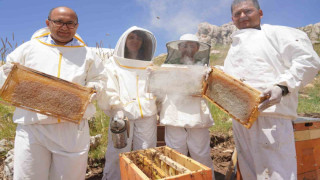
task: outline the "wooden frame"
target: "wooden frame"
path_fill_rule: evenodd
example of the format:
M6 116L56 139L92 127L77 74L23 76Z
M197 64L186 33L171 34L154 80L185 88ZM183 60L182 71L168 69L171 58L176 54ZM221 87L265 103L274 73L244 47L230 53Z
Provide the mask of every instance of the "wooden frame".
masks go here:
M238 80L218 69L212 66L212 71L209 75L207 81L203 83L204 88L203 95L209 101L214 104L222 110L247 128L250 128L259 115L258 106L265 98L260 97L261 92Z
M77 123L81 121L88 104L91 96L95 91L94 89L86 87L46 74L24 66L14 63L13 68L0 91L0 97L11 105L46 115Z

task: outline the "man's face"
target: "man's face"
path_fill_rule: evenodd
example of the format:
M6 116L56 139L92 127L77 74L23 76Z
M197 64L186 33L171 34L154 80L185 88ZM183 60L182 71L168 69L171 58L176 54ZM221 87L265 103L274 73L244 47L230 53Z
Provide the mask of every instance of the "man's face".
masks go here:
M260 26L261 19L263 15L263 14L262 10L258 10L251 1L245 1L238 4L233 7L232 18L233 21L235 25L238 29L255 28L259 28Z
M56 44L60 45L64 45L71 41L74 36L76 33L79 23L78 25L76 14L71 9L63 7L59 7L59 8L54 9L51 14L50 20L46 20L46 23L51 32L51 36L56 43Z
M193 58L196 53L197 51L198 53L199 48L199 44L197 42L187 41L188 42L183 42L178 45L179 50L181 53L181 57L187 56L188 57Z

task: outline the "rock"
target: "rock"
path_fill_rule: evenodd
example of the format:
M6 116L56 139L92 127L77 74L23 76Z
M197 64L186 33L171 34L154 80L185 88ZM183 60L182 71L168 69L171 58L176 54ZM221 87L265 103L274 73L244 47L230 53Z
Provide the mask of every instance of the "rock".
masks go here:
M218 50L214 50L214 49L210 51L210 54L220 54L220 51Z
M101 137L102 139L102 134L99 134L95 136L91 136L90 139L90 150L92 150L96 148L100 143Z
M320 37L320 22L318 23L311 25L313 24L311 24L304 27L301 27L297 28L305 32L309 37L312 42L313 43L317 43L319 41Z
M313 89L315 87L314 84L308 84L303 88L307 88L310 89L308 88Z
M203 42L207 43L211 45L226 45L231 44L231 40L230 35L237 29L233 23L233 22L228 23L221 26L212 25L206 22L202 23L201 22L198 26L198 30L197 34L196 34L201 42Z
M0 142L0 154L6 153L10 148L11 150L11 146L13 146L13 143L12 142L5 139L2 139Z
M309 95L301 94L300 95L301 98L309 99L311 97Z
M14 169L13 171L14 159L14 149L12 149L7 153L6 158L4 162L4 173L3 171L4 176L4 180L13 180L13 175Z

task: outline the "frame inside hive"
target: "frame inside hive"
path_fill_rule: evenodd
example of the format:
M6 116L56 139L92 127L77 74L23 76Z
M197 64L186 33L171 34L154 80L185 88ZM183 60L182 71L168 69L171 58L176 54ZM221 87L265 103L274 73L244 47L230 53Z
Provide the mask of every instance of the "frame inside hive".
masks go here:
M94 89L85 87L78 84L72 83L62 79L37 71L15 63L2 88L0 91L1 98L14 106L39 113L50 116L78 123L82 118L87 106L89 103L89 98L95 91Z
M121 179L129 180L134 179L136 180L141 179L164 179L168 180L172 179L177 180L186 180L197 179L201 180L212 179L212 173L211 169L192 159L166 146L151 148L143 150L134 151L120 154L120 161Z
M258 107L259 103L265 99L260 97L261 92L236 79L220 70L212 66L212 71L209 75L207 82L204 83L204 89L203 96L211 102L216 105L225 112L231 116L246 127L249 128L251 127L253 122L257 119L259 114Z

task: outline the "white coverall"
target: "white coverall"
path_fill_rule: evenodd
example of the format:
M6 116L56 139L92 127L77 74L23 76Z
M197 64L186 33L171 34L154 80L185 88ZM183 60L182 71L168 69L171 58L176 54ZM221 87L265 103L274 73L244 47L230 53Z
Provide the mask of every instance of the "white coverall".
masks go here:
M210 155L211 150L210 145L210 133L208 128L214 124L213 121L212 116L208 107L206 100L201 97L197 97L184 95L174 94L165 94L161 101L160 116L160 123L165 126L165 141L167 146L185 155L190 154L191 158L203 164L212 169L212 176L214 180L214 173L213 162ZM173 67L176 65L161 65L164 67ZM205 69L208 67L203 67L203 75L205 75ZM202 83L200 82L193 82L196 83Z
M156 133L156 115L157 111L155 99L152 94L146 92L145 88L147 75L146 72L146 67L152 63L150 58L144 61L124 58L125 43L129 33L135 30L143 31L152 35L152 57L156 47L156 40L152 33L147 30L133 26L123 33L118 41L114 52L114 56L110 58L110 62L105 67L112 70L112 74L111 74L107 84L107 92L110 97L115 97L110 100L111 111L105 112L108 116L112 117L117 110L121 109L128 118L130 123L130 134L125 148L119 149L114 148L111 136L110 127L108 133L108 142L107 151L105 157L106 161L102 180L120 180L119 154L123 152L128 152L132 150L151 148L155 147L157 138ZM120 96L120 100L116 98ZM115 89L118 91L111 91Z
M263 179L285 180L292 179L297 179L296 154L292 122L297 116L296 110L298 105L298 93L299 89L311 81L317 73L320 67L320 61L318 56L314 50L310 41L306 34L299 30L287 27L266 25L262 25L261 30L255 29L244 29L236 31L231 37L233 41L224 64L224 71L229 74L239 79L243 79L245 83L261 91L271 86L278 84L287 86L290 93L282 97L281 102L268 108L261 112L259 118L253 125L251 129L247 129L235 120L233 120L233 125L234 137L238 153L238 157L241 173L244 179L248 180Z
M14 172L14 180L24 180L28 179L37 180L43 180L47 179L54 180L77 180L84 179L86 171L89 146L89 129L87 120L83 120L78 124L61 120L61 121L56 118L25 110L17 107L13 116L13 120L17 125L15 141ZM35 33L30 41L24 43L7 56L7 63L13 62L17 62L25 66L84 86L95 87L98 91L98 97L100 96L105 83L107 79L105 73L103 75L104 67L100 60L94 55L90 49L86 47L81 38L76 35L74 39L76 45L70 46L63 46L51 44L45 41L50 33L48 28L43 28ZM88 106L86 114L94 115L95 111L95 106ZM3 72L1 74L1 81L4 82L5 78Z

